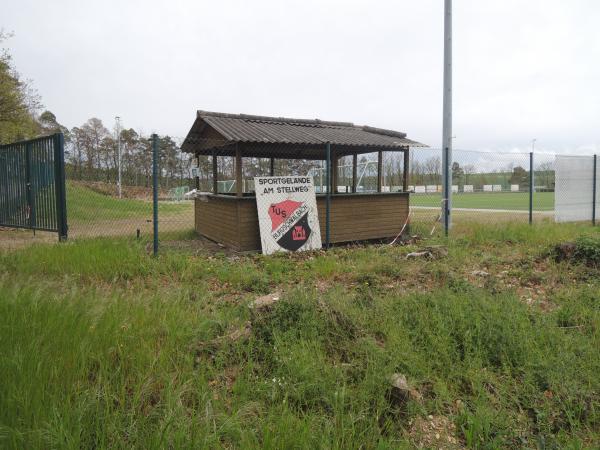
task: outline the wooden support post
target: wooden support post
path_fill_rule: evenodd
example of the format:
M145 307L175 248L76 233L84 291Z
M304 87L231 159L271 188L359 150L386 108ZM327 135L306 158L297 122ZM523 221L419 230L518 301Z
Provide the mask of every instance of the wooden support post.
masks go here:
M331 148L330 143L326 143L326 182L327 186L326 199L326 221L325 228L326 232L325 243L325 248L329 250L330 244L330 221L331 199Z
M353 154L352 169L352 193L356 193L357 191L357 154Z
M403 191L406 192L408 191L409 181L410 162L409 161L409 151L410 151L408 147L407 146L404 150L403 154L404 158L403 169Z
M377 170L377 192L382 192L382 168L383 158L382 151L378 151Z
M332 174L331 178L332 182L332 188L331 192L334 194L338 193L338 181L339 163L339 159L336 152L334 151L333 150L332 170Z
M236 144L235 155L235 165L236 187L236 197L243 197L243 184L242 161L242 154L238 144Z
M200 165L199 160L200 162L199 156L198 154L194 154L194 156L196 160L196 167L197 175L198 176L194 177L194 187L198 192L200 189L200 173L199 169Z
M213 186L213 194L218 194L218 163L216 153L214 150L212 153L212 158Z
M273 157L271 158L270 159L270 176L274 176L275 169L274 164L275 159Z

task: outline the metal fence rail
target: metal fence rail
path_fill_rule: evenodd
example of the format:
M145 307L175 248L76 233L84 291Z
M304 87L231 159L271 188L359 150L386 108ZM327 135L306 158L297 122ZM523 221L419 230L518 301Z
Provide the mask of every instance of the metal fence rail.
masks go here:
M54 135L0 146L0 226L57 232L60 239L66 239L67 235L64 164L64 148L63 135L59 133Z

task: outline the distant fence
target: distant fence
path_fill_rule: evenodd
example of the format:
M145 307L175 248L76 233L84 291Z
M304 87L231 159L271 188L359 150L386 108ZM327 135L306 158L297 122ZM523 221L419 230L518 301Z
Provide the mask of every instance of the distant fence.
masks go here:
M557 222L578 221L594 221L600 206L599 172L596 155L578 156L544 153L490 152L453 150L451 216L453 224L468 221L496 223L500 221L519 221L552 220ZM442 205L444 201L438 181L442 179L442 150L431 148L412 149L409 174L409 190L414 193L411 197L412 223L439 223Z
M452 166L452 217L455 222L474 221L480 222L554 220L561 222L575 220L593 220L598 207L600 183L595 184L597 194L593 194L593 172L594 156L568 156L545 153L493 152L454 150ZM411 194L412 223L434 225L439 222L442 203L442 150L433 148L411 148L407 185ZM394 192L402 190L403 159L393 152L384 152L382 183L382 192ZM377 188L377 161L367 159L357 164L357 192L375 192ZM348 186L351 182L352 165L341 161L338 170L338 192L349 192ZM325 170L322 166L310 168L308 175L313 177L316 192L326 192L324 177ZM236 191L235 180L231 178L222 178L217 182L218 192L227 193ZM254 189L252 177L243 177L243 192L252 193ZM208 178L200 190L212 191L212 184Z

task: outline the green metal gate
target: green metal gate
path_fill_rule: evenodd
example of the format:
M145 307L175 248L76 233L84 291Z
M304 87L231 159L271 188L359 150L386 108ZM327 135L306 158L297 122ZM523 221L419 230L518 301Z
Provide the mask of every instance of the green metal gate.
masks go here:
M65 240L67 236L66 201L64 159L64 138L61 132L50 136L0 146L0 226L57 232L60 240Z

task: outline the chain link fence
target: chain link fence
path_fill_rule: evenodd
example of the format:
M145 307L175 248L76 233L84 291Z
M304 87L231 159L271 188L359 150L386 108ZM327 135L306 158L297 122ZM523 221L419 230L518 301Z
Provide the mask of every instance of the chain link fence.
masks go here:
M600 169L595 155L580 156L542 153L493 152L453 150L451 217L454 226L476 222L494 224L505 222L570 221L594 221L600 206ZM147 153L152 151L149 139L148 144L136 154L132 154L120 178L115 164L104 164L101 160L75 164L68 160L65 167L68 228L70 239L112 236L149 237L153 231L153 199L152 162ZM215 156L192 157L182 153L169 142L158 139L157 203L160 233L173 235L192 234L195 228L194 200L200 193L214 192L232 195L237 192L237 183L241 182L243 196L254 196L254 176L285 175L312 176L317 195L326 193L326 161L288 159L242 158L243 169L241 181L235 178L235 156L219 155L216 173L211 162ZM406 184L410 195L410 228L413 233L433 234L442 230L441 215L444 202L442 190L442 150L433 148L411 148L409 155L408 179L404 180L404 159L401 153L383 152L381 183L381 192L401 192ZM378 170L377 153L357 155L355 174L353 156L345 156L339 159L336 181L338 194L350 192L356 176L356 193L378 192ZM8 234L3 231L3 243ZM38 232L38 241L44 235Z
M454 150L452 166L452 222L455 227L472 222L495 224L503 222L556 221L591 221L594 215L593 200L594 178L593 174L594 156L573 156L539 153L493 152ZM67 197L70 237L119 236L138 236L152 233L152 178L145 173L133 183L123 183L119 198L116 178L110 175L103 180L84 180L70 176L67 170ZM187 160L185 175L169 176L159 160L158 194L158 209L160 233L194 231L194 198L200 193L212 193L215 186L219 194L236 194L235 156L218 156L216 179L212 166L212 155ZM442 150L434 148L414 148L410 150L408 180L411 214L410 220L412 232L432 234L441 231L441 213L443 205L442 172ZM274 175L312 176L317 194L326 193L326 161L258 158L243 157L242 193L247 196L254 195L254 177ZM403 190L404 161L401 153L383 152L381 192L398 192ZM377 153L358 155L356 173L356 193L377 192ZM337 189L339 193L351 192L353 173L352 156L344 156L338 163ZM596 192L600 187L600 183L595 183ZM597 192L595 199L597 204L600 198Z
M578 156L542 153L492 152L453 150L451 170L452 176L451 216L453 225L458 225L475 222L484 223L554 221L558 222L575 221L595 221L595 213L600 207L598 203L598 169L595 156ZM412 222L418 226L428 226L439 231L443 204L442 173L442 149L418 148L411 150L409 188L411 195Z
M67 205L67 212L69 228L69 238L74 239L105 236L125 236L138 237L152 235L153 213L153 188L151 147L147 146L143 149L145 158L140 158L139 164L127 165L127 170L123 170L120 184L117 167L110 167L103 170L96 167L77 167L71 164L66 165ZM162 232L190 232L194 229L193 214L193 195L194 181L190 170L191 160L184 155L171 156L166 143L158 140L158 208Z

